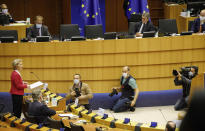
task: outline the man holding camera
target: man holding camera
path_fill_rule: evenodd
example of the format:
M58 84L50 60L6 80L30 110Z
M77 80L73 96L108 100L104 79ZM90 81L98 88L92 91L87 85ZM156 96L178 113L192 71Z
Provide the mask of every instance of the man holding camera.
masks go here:
M178 86L182 85L183 89L183 94L182 98L181 98L176 102L175 107L174 105L175 110L180 110L187 107L188 97L190 93L191 83L192 78L194 78L198 73L198 67L196 66L192 66L190 67L184 67L180 69L183 71L178 72L180 71L173 70L173 74L175 77L174 82L176 86Z
M72 87L71 86L66 97L67 101L68 99L72 99L72 101L76 101L77 98L79 104L84 105L85 109L89 110L90 109L89 100L90 99L93 97L92 91L91 90L88 85L88 84L82 82L81 80L81 76L80 74L76 74L73 76L74 80L73 81L74 83Z
M122 112L127 110L130 109L130 111L134 111L135 110L134 108L137 98L138 98L139 90L137 86L136 81L129 73L130 70L128 66L124 66L126 67L123 67L122 72L121 83L121 87L115 87L113 88L113 92L121 91L121 96L120 98L117 102L112 109L113 111L117 113L118 112Z

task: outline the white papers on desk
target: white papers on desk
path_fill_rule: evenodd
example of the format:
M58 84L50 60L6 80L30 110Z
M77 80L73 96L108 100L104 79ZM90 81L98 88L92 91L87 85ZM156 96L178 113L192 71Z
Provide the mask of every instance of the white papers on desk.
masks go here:
M71 114L59 114L60 117L73 117L75 115Z
M30 89L33 89L40 86L44 84L44 83L41 82L41 81L37 81L39 82L36 82L30 85Z
M59 114L60 117L69 117L71 119L78 119L79 117L79 116L71 114Z

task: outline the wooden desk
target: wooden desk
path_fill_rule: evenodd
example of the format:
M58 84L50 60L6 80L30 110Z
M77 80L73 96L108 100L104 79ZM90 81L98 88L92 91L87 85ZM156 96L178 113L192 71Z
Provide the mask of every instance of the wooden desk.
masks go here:
M32 25L28 25L16 24L12 24L10 25L4 26L0 26L0 30L17 30L18 34L18 41L19 43L21 39L26 37L26 28L30 27Z
M198 18L196 17L187 17L179 16L179 20L178 18L179 22L179 26L178 27L179 33L188 31L189 21L194 21L194 19Z
M199 67L199 74L205 71L205 35L193 35L191 36L162 37L158 38L128 39L110 40L90 41L56 42L35 43L5 44L0 44L0 92L9 92L10 86L10 75L12 70L11 63L16 58L22 58L23 60L24 68L21 74L24 81L28 81L30 83L36 82L36 78L30 73L31 71L38 75L41 80L48 83L48 88L54 93L67 93L69 87L73 85L73 74L80 73L84 82L88 84L94 93L110 93L113 86L118 86L123 66L127 65L130 66L130 72L137 82L140 91L155 91L164 90L181 89L181 86L175 86L173 81L172 70L175 69L179 70L181 67L195 65Z
M180 14L182 11L187 9L187 5L185 4L182 5L176 4L173 5L171 4L164 3L163 8L164 6L164 18L167 19L176 19L177 24L178 28L178 32L180 33L181 32L180 27L181 26L179 22L179 18Z

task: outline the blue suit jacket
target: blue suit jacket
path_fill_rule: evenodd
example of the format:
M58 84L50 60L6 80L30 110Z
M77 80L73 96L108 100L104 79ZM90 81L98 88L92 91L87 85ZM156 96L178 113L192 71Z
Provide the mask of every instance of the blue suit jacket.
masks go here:
M200 18L198 18L194 20L191 30L192 31L195 33L199 32L200 26ZM205 22L202 26L202 32L205 31Z
M57 112L47 107L47 105L45 105L37 101L35 101L29 104L28 112L28 115L33 116L35 116L36 120L36 121L38 124L41 123L48 124L47 121L47 117L50 116L57 114L55 113Z

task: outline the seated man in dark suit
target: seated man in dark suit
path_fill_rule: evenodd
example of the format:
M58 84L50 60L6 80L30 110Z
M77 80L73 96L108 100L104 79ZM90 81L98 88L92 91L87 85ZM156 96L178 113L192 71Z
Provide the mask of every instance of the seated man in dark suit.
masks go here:
M156 31L156 29L154 25L153 25L151 21L149 21L150 17L150 14L148 13L143 13L142 16L142 21L137 23L135 29L136 37L142 37L143 33L143 32Z
M1 4L0 9L1 7L0 15L6 15L8 18L10 23L14 23L15 22L8 10L8 8L6 4Z
M199 18L197 18L195 19L193 24L191 30L192 31L195 33L203 33L205 30L205 9L201 11L200 14Z
M50 116L55 115L56 113L56 111L48 108L47 105L43 104L42 102L43 100L42 95L40 90L34 90L32 93L33 102L29 104L28 113L28 115L33 116L37 119L35 119L37 123L37 124L42 123L45 125L46 125L50 124L47 122L47 117Z
M27 37L30 41L31 38L36 38L38 36L50 36L50 34L47 26L43 25L43 17L41 16L36 16L35 19L35 24L32 26L30 28L28 32Z

